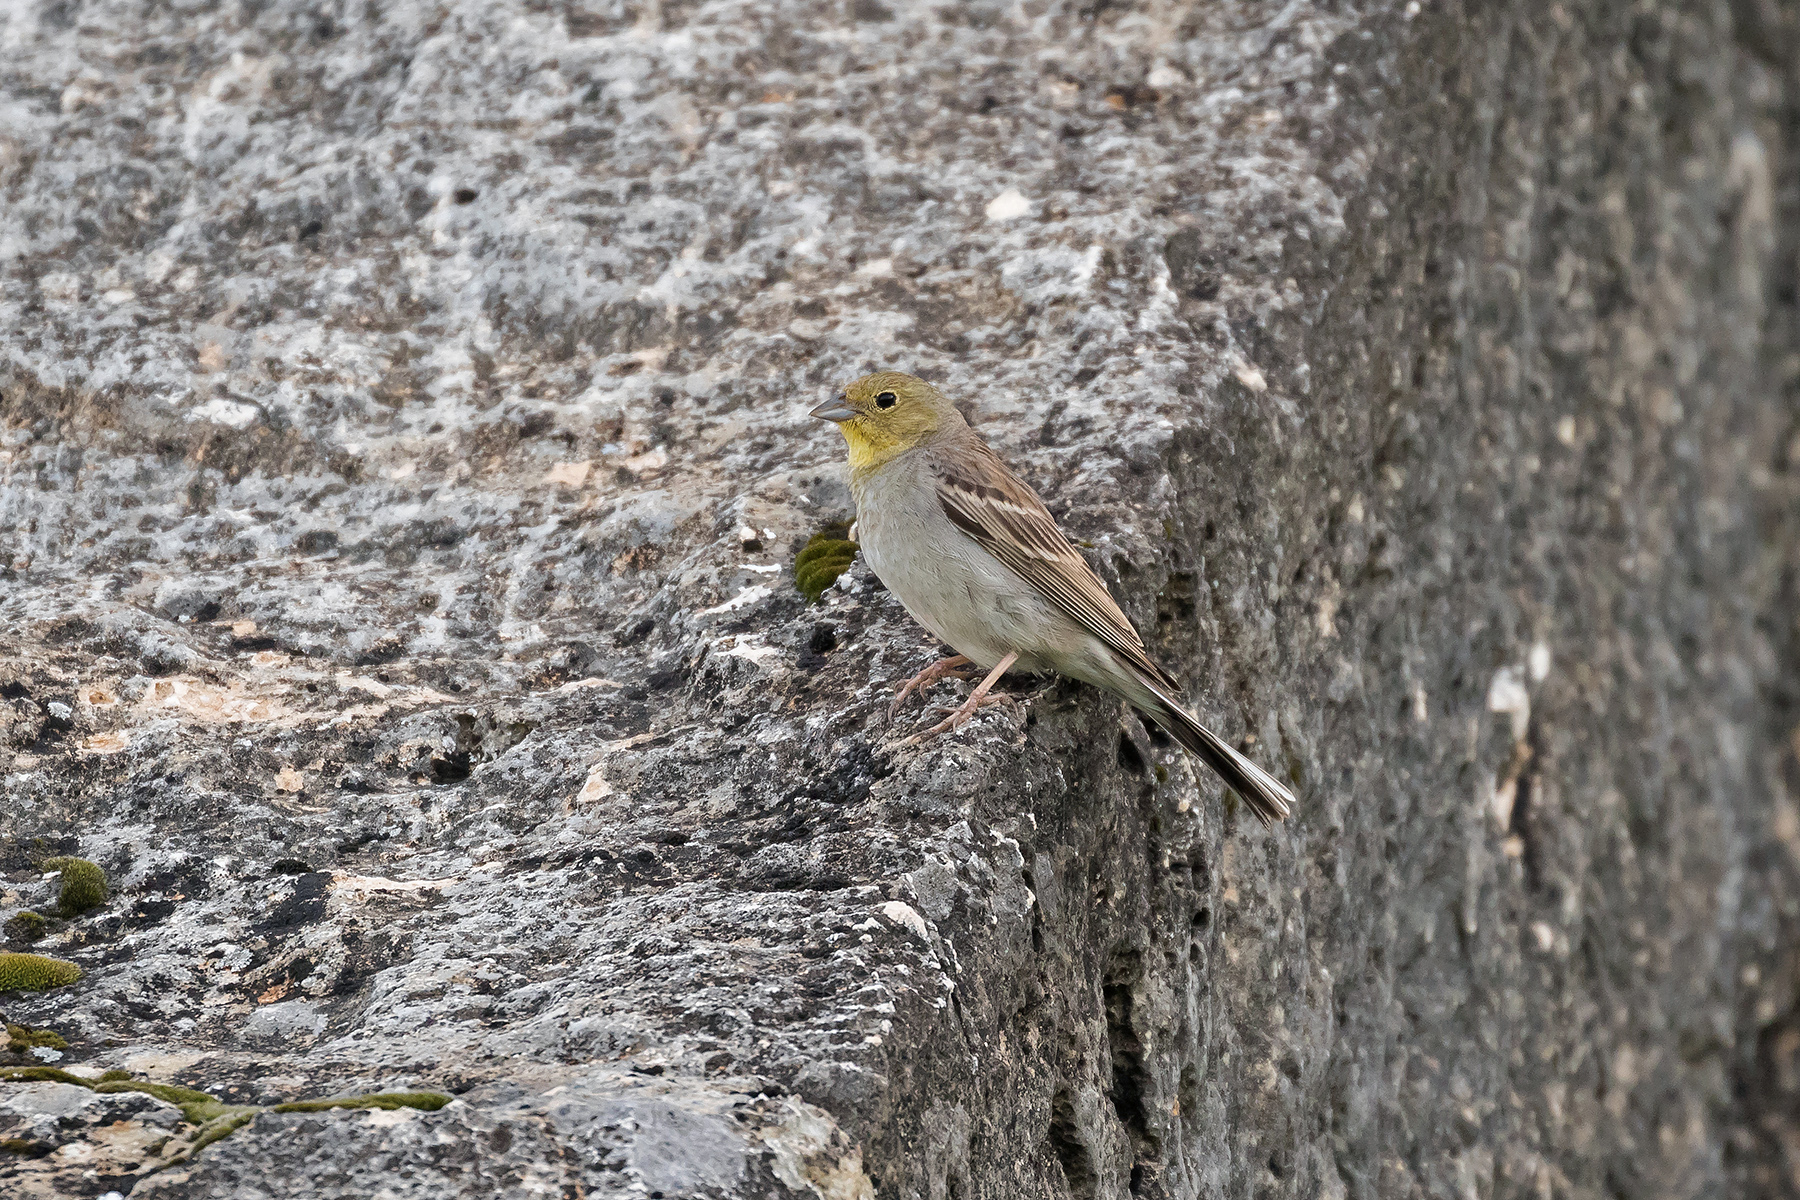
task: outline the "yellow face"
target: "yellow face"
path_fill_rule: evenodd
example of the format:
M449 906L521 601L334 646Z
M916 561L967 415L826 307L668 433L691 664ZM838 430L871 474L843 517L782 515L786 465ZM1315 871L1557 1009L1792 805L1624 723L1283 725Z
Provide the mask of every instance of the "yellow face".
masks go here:
M950 420L961 418L937 390L920 379L897 372L879 372L856 380L830 401L812 410L811 415L836 422L847 440L852 471L858 474L881 466L899 454L926 441Z

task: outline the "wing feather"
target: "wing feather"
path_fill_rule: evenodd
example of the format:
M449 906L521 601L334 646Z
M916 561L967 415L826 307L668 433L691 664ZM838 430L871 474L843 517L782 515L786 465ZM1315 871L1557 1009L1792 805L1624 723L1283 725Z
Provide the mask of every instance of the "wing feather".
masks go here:
M945 513L955 525L1128 663L1167 688L1179 686L1148 655L1141 639L1083 556L1070 544L1036 493L1008 470L995 453L982 442L970 440L965 463L950 464L938 477L938 497Z
M985 444L973 438L955 451L938 477L937 492L944 512L955 525L1106 646L1148 685L1156 700L1141 707L1189 750L1211 766L1245 801L1265 826L1286 818L1296 800L1283 784L1208 730L1180 704L1180 686L1150 658L1139 636L1083 557L1069 543L1036 493L1010 472Z

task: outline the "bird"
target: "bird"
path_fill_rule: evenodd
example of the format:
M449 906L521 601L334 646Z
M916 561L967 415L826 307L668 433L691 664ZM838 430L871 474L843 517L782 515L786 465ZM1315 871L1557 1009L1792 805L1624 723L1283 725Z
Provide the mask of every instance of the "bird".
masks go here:
M1237 792L1265 826L1286 818L1296 801L1289 789L1206 727L1183 705L1181 686L1149 654L1139 634L1032 488L1011 471L938 388L909 374L882 370L858 379L810 411L810 416L835 423L847 442L851 489L856 505L856 539L870 568L913 618L957 653L925 668L901 686L889 710L892 716L909 695L941 677L970 678L967 667L987 672L966 700L939 723L913 739L921 742L953 730L989 704L1011 702L991 690L1007 671L1068 676L1114 693L1154 721Z

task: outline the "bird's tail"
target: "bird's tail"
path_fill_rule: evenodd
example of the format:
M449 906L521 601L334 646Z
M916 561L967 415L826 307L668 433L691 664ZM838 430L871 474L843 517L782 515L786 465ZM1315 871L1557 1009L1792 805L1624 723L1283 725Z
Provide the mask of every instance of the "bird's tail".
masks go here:
M1150 689L1160 703L1146 712L1185 748L1212 768L1226 784L1240 795L1266 827L1287 817L1296 798L1272 776L1205 727L1163 688L1151 685Z

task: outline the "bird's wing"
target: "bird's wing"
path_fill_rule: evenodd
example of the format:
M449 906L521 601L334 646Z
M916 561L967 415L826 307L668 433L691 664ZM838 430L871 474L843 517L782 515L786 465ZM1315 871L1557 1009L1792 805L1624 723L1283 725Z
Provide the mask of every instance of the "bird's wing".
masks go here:
M1013 474L985 443L972 439L944 456L937 484L938 498L947 516L960 529L1129 664L1168 688L1179 686L1149 657L1138 634L1083 557L1071 546L1036 493Z

